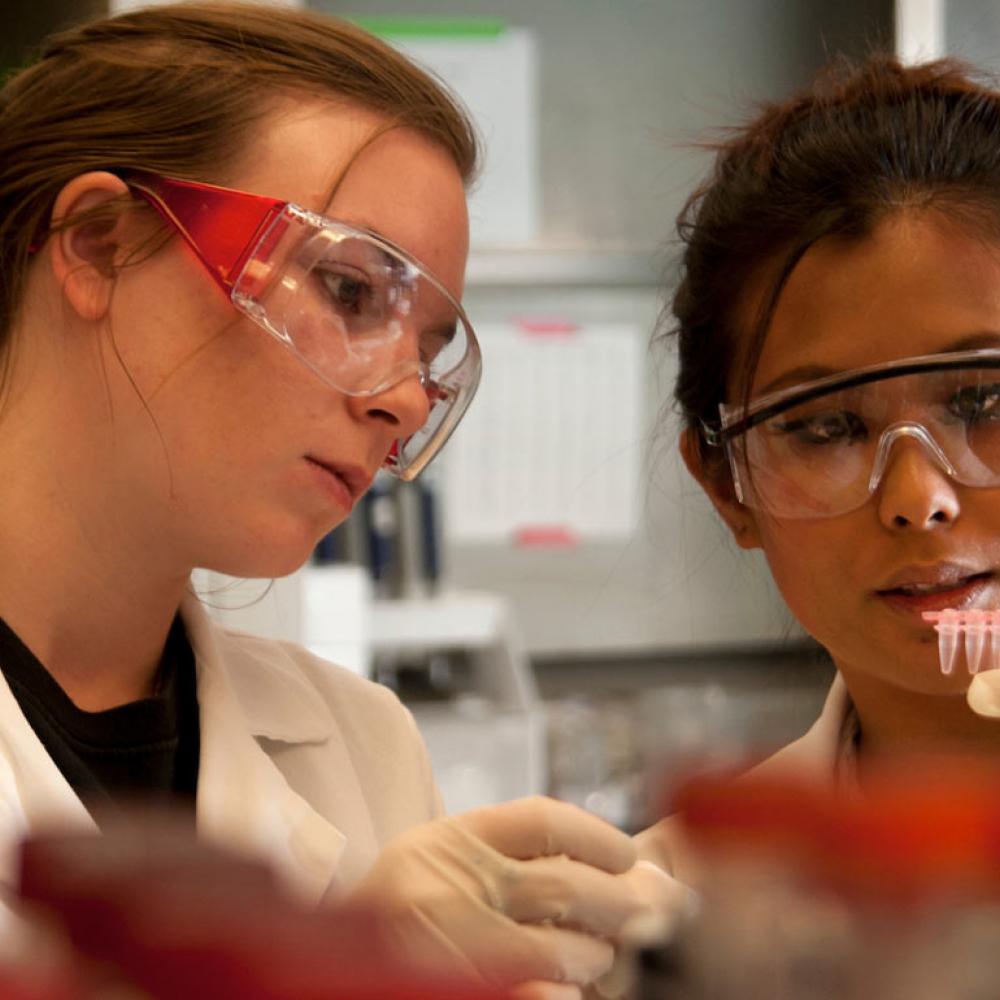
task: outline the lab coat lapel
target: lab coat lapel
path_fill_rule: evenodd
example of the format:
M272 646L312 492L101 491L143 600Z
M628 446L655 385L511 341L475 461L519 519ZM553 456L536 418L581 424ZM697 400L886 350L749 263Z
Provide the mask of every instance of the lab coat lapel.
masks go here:
M0 851L0 881L10 881L15 877L17 845L27 832L51 829L98 833L98 828L84 805L52 760L21 710L5 678L0 673Z
M295 792L255 738L233 688L227 669L239 670L239 664L227 664L216 630L203 611L186 602L183 610L185 623L198 666L198 694L201 723L201 750L197 802L198 830L209 839L264 859L274 865L296 891L310 903L318 903L332 884L347 838Z

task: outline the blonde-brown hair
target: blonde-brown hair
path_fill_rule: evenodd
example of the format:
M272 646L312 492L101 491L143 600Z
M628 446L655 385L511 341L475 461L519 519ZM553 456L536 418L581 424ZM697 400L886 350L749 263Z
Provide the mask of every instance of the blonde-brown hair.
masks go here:
M238 3L193 2L146 9L86 24L49 38L35 63L12 77L0 92L0 365L5 364L7 342L18 309L33 239L45 230L56 195L69 180L84 171L138 168L174 177L214 181L238 158L255 124L273 109L275 98L291 92L338 98L385 116L387 122L417 129L448 151L466 184L475 173L478 153L474 129L462 108L434 78L361 28L315 13Z

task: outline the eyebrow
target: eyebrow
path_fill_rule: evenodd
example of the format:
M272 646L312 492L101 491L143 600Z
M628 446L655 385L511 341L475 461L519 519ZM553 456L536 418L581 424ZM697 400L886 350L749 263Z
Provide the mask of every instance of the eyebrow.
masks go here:
M797 367L786 372L753 392L755 396L767 395L780 389L823 378L850 372L855 368L842 369L818 365L806 365ZM979 349L1000 347L1000 331L985 330L965 337L942 349L932 353L939 354Z
M356 217L348 217L323 213L328 218L346 225L354 229L359 230L383 240L385 239L375 227L364 218Z

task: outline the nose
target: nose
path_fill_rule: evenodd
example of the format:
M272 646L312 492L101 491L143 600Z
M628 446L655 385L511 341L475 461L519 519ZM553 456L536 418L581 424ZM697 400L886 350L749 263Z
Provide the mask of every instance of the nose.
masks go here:
M430 401L422 380L420 357L420 337L415 323L401 321L397 318L394 322L394 335L381 353L379 359L381 369L392 384L372 395L353 397L349 405L357 419L376 421L391 429L391 439L404 438L413 434L425 424L429 415Z
M355 418L363 422L374 422L388 430L391 440L408 437L420 429L427 421L430 409L429 397L419 375L414 372L385 389L371 396L348 396L348 406Z
M920 436L902 436L890 443L878 484L878 512L880 520L886 527L895 530L930 530L953 523L959 515L960 506L953 482L937 453L937 449L929 447Z

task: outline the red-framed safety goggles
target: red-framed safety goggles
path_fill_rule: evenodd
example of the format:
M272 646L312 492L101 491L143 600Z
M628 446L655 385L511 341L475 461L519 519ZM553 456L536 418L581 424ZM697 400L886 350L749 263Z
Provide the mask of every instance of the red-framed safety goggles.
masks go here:
M417 432L394 443L384 467L403 480L413 480L448 440L473 398L481 373L481 355L476 336L462 307L435 276L408 253L376 234L326 217L286 201L203 183L167 178L139 170L120 174L133 193L148 202L181 236L235 307L280 341L326 384L351 396L375 395L416 374L431 403L427 421Z

